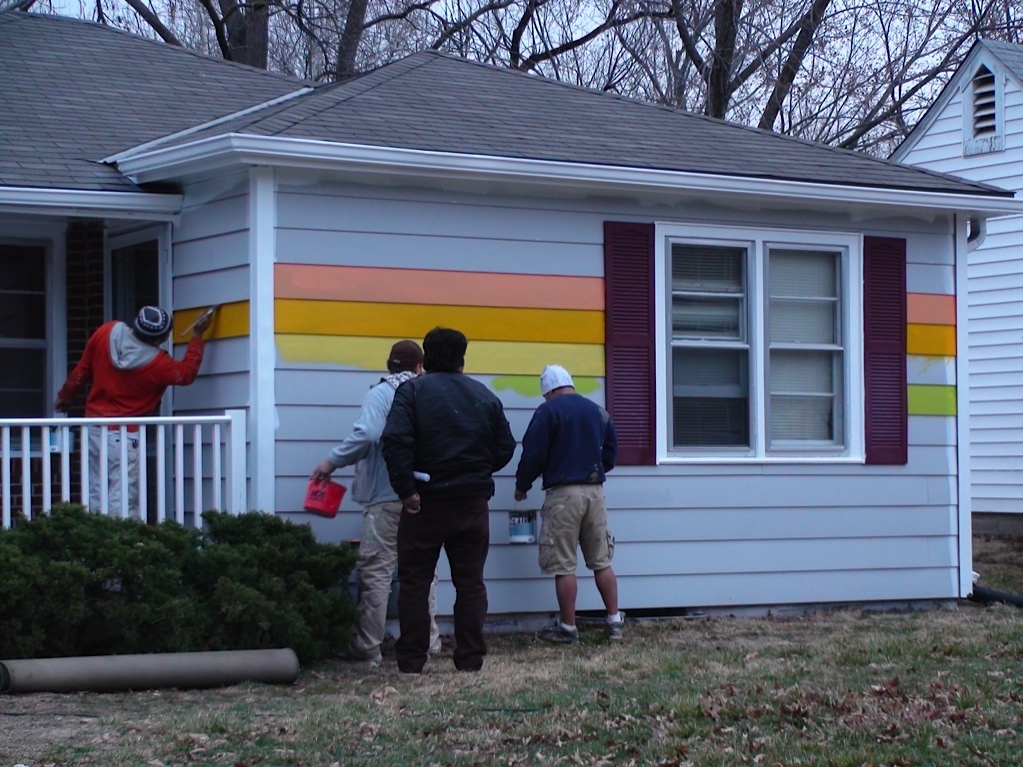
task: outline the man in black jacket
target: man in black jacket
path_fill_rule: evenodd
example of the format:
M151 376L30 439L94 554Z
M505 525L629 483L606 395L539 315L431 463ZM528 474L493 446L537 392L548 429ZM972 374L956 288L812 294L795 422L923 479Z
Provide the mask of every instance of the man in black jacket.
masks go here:
M489 499L495 494L492 474L509 463L516 445L499 399L482 384L463 374L467 338L456 329L434 328L423 341L425 375L402 384L397 390L381 440L391 485L404 504L397 536L400 638L395 646L399 672L421 674L428 656L430 621L428 598L441 547L445 548L456 593L454 609L455 649L453 659L458 671L480 671L487 648L483 633L488 604L483 572L489 548Z

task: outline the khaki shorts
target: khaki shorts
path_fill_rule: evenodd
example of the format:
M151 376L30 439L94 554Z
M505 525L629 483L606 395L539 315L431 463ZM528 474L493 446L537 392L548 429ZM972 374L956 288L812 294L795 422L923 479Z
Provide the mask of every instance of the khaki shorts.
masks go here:
M577 545L581 548L586 567L593 571L603 570L610 566L614 551L614 539L607 525L607 515L602 485L581 484L557 486L546 491L546 498L542 509L538 559L541 570L546 574L561 575L575 574L577 567Z

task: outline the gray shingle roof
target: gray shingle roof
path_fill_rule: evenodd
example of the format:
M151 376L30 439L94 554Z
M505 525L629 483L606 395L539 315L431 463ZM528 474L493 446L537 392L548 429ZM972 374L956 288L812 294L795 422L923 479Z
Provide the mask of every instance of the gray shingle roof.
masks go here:
M990 52L1023 84L1023 45L991 40L980 40L977 44Z
M467 154L901 189L1002 195L1010 192L821 145L432 52L422 52L340 85L322 86L311 93L168 142L174 144L232 132ZM11 12L0 14L0 185L121 191L137 188L114 169L96 162L104 157L291 93L307 83L202 56L93 23L58 17Z
M116 152L252 106L292 92L305 85L297 80L210 58L86 21L17 12L0 13L0 185L83 190L133 191L137 189L115 169L95 162Z
M173 143L231 133L333 141L352 144L531 159L873 187L961 193L1010 194L986 185L723 121L469 61L436 52L421 52L341 85L323 86L304 96L210 128Z

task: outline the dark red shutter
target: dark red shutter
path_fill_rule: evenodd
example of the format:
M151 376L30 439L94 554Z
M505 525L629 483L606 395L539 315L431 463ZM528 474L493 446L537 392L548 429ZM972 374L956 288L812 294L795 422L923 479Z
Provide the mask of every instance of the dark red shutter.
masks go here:
M905 465L908 460L908 439L906 333L907 325L906 268L906 240L894 238L864 237L864 361L865 385L866 463L874 465Z
M604 222L606 396L607 408L614 421L619 441L618 465L655 465L655 343L654 320L654 226L650 224Z

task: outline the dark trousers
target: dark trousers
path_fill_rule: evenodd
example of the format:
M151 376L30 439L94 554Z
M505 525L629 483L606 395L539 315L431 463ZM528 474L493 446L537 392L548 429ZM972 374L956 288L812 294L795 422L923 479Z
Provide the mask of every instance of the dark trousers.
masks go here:
M454 608L454 629L456 645L453 658L456 669L476 672L482 667L487 648L483 633L488 604L483 574L489 547L489 508L486 498L455 498L433 499L423 498L420 511L416 514L402 511L397 538L399 592L398 597L400 636L396 644L396 653L399 671L420 673L427 660L430 638L429 594L441 548L446 552L456 593Z

